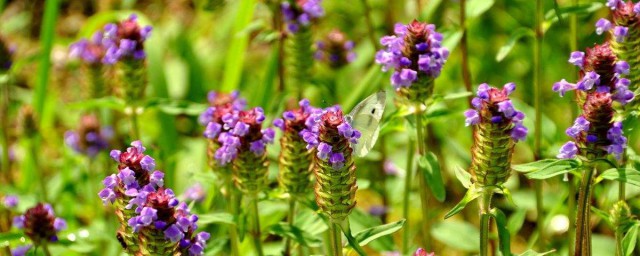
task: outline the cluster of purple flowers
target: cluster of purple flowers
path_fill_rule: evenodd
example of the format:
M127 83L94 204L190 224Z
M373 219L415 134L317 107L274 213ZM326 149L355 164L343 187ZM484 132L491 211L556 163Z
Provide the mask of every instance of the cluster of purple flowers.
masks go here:
M272 143L274 139L275 133L271 128L262 129L262 124L265 119L264 111L260 106L249 110L235 111L227 113L222 117L223 125L216 125L212 131L207 126L207 130L218 136L218 140L222 146L215 152L215 158L221 165L225 165L235 159L240 151L244 152L249 150L258 156L264 154L266 148L266 144Z
M334 68L338 68L352 62L356 58L356 54L352 51L355 45L353 41L347 40L345 34L337 30L333 30L327 35L325 40L319 41L316 44L317 50L314 55L315 59L328 63L330 67Z
M210 236L208 232L201 232L194 236L192 235L197 228L198 215L191 214L186 203L180 202L175 196L172 190L161 187L154 191L140 193L137 197L141 201L136 211L139 215L135 216L128 220L128 225L133 228L134 232L139 232L143 229L147 228L162 231L166 239L174 243L178 242L182 251L188 251L189 255L202 255L203 251Z
M566 130L566 134L573 139L562 146L557 158L573 158L580 153L587 157L601 157L598 151L603 149L619 158L626 147L627 140L622 133L622 124L618 122L612 122L614 111L612 105L615 100L624 106L634 99L634 93L628 89L630 81L620 76L629 73L629 65L624 61L619 61L607 43L588 48L586 52L573 52L570 57L569 62L581 68L581 80L575 84L569 83L564 79L554 84L553 90L563 96L566 91L577 90L578 94L584 102L582 106L583 114L576 119L573 125Z
M640 17L640 2L635 4L631 1L626 2L622 0L607 0L606 6L610 8L613 12L613 19L622 22L615 22L618 24L628 24L630 20L637 20L638 17ZM613 26L613 23L607 19L601 18L595 24L596 28L596 32L599 36L606 31L610 31L614 37L617 42L623 42L625 38L628 34L629 26Z
M90 40L82 39L70 46L70 56L80 58L88 64L98 64L100 63L110 65L114 64L120 60L134 59L139 60L144 59L146 56L143 43L150 35L152 28L151 26L141 27L138 23L136 14L132 14L129 18L117 24L110 23L104 26L103 30L95 32Z
M247 104L245 99L239 97L239 92L235 91L229 94L212 91L210 91L207 96L208 101L210 106L199 116L199 123L207 128L203 135L210 139L214 139L219 134L218 129L220 129L223 124L222 118L227 112L238 111L245 109Z
M23 229L26 235L31 239L34 244L38 245L42 243L53 242L58 241L57 233L67 228L66 220L56 217L52 208L49 204L38 203L37 205L27 210L24 215L20 215L13 218L13 226L19 229Z
M484 122L489 122L495 124L509 122L513 123L514 125L510 132L511 138L515 141L519 141L524 140L528 132L527 128L523 126L522 122L525 116L522 112L515 110L511 101L508 97L515 89L516 85L513 83L508 83L503 86L502 90L492 87L485 83L482 83L477 90L477 97L474 97L472 101L473 108L466 111L464 114L466 118L465 123L467 126L474 125Z
M273 124L284 132L291 131L297 132L303 138L308 138L304 141L309 142L308 140L317 140L317 128L316 121L323 110L315 107L311 106L308 99L303 99L298 103L300 108L295 110L286 111L282 114L283 118L278 118L274 120ZM310 119L313 115L317 119Z
M395 35L387 36L383 37L379 42L386 48L377 52L375 59L377 63L382 65L382 70L385 71L392 69L395 70L391 77L391 83L396 90L402 87L409 87L422 76L425 76L433 78L438 77L449 55L449 51L441 45L443 38L441 34L435 31L435 25L419 22L416 20L407 25L401 24L395 24Z
M92 157L96 156L99 152L108 148L109 142L113 136L113 130L109 127L101 127L98 118L94 115L86 115L81 118L80 125L77 131L69 131L65 132L64 137L65 144L77 152Z
M355 129L346 121L342 111L339 106L333 106L320 111L314 111L309 117L306 122L308 128L302 131L303 138L307 144L307 149L316 148L316 156L320 159L328 162L335 169L339 169L343 167L345 162L345 154L350 154L352 149L345 146L351 144L357 144L360 137L361 133Z
M285 1L281 3L281 9L285 20L287 24L287 29L292 33L297 33L301 27L306 27L310 25L313 20L324 16L324 10L321 5L321 0L296 0L294 1Z
M553 91L558 92L562 97L567 91L578 90L588 93L591 92L610 93L613 100L617 101L623 105L628 103L633 100L634 96L633 92L627 88L631 82L627 79L620 76L629 73L630 65L625 61L616 61L613 67L614 76L605 77L601 79L601 76L597 70L586 70L584 66L585 58L585 53L580 51L571 52L569 62L581 68L582 78L576 83L570 83L563 79L553 85ZM587 51L590 56L598 54L594 51L602 51L605 45L608 49L608 44L588 49Z
M131 209L135 206L136 215L128 220L128 224L136 232L146 228L154 228L163 232L167 240L173 242L180 242L181 250L188 251L190 255L202 255L206 242L209 237L208 233L202 232L193 237L193 233L197 228L196 223L198 216L190 213L185 203L180 203L171 189L164 188L164 173L155 169L156 164L154 159L144 153L146 149L139 141L134 141L126 151L112 150L110 154L113 159L119 163L119 173L108 176L102 181L105 187L99 194L104 203L114 203L117 198L129 199L125 209Z

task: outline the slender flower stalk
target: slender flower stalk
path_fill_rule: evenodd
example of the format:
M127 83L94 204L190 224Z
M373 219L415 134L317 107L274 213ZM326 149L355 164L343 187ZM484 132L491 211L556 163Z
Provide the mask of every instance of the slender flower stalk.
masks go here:
M58 241L58 233L68 227L64 219L56 217L52 207L48 204L38 203L37 205L27 210L24 215L16 216L13 220L13 226L24 231L25 235L29 238L35 247L41 247L45 255L51 255L47 246L50 243L54 243ZM12 256L21 253L25 253L32 247L25 247L23 248L17 248L15 252L12 252Z
M308 148L303 136L312 133L313 124L312 120L307 121L312 114L322 110L312 107L307 99L304 99L299 102L299 108L284 112L283 117L275 120L273 125L283 130L283 135L280 140L281 152L278 159L280 168L278 179L280 185L284 190L290 196L288 221L291 226L294 222L296 201L305 197L311 190L312 161L313 159L312 150ZM285 255L290 255L291 251L291 240L285 239Z
M264 111L260 108L254 108L249 110L235 111L225 114L222 118L224 123L218 130L218 140L222 146L215 152L215 157L219 165L231 164L233 169L233 180L237 188L248 197L250 205L250 216L252 219L250 233L252 233L255 250L258 255L263 255L258 208L258 195L266 186L268 170L268 162L266 152L266 145L273 142L275 132L270 128L262 129L262 125L265 119ZM227 131L222 131L223 127Z
M543 0L536 0L536 15L534 57L534 102L535 112L534 135L534 159L539 161L542 157L542 103L541 105L542 98L543 68L542 59L542 45L544 33L542 28L544 20L543 17L544 9ZM545 249L545 245L544 214L542 183L540 180L533 180L535 193L537 222L536 227L539 237L537 241L538 250L542 251Z
M9 148L9 105L10 100L9 95L10 95L9 88L9 73L11 69L13 61L13 55L11 50L6 43L4 39L0 37L0 114L1 132L2 154L0 160L1 165L0 174L5 175L8 182L12 181L10 169Z
M324 15L324 10L321 5L322 0L286 0L281 3L281 10L288 32L291 37L287 46L288 51L287 54L290 58L290 64L293 81L288 84L297 86L289 90L294 90L300 99L301 98L304 86L308 83L311 76L311 71L313 63L313 55L312 47L313 41L311 27L311 23Z
M562 158L578 158L584 161L582 180L577 205L578 209L576 230L575 255L591 255L590 203L594 177L598 167L594 162L598 160L606 158L609 154L614 155L616 159L620 159L627 145L627 139L623 136L622 122L614 122L614 102L625 105L633 100L634 95L628 88L629 80L620 76L629 73L629 65L624 61L619 61L607 43L588 48L586 52L573 52L570 57L569 62L581 68L579 81L575 84L563 80L554 84L553 89L562 96L568 91L575 90L583 112L575 121L573 125L566 130L566 134L573 139L563 145L557 157Z
M382 71L395 70L391 76L391 83L405 105L415 109L415 117L418 151L421 157L426 156L426 140L424 136L427 132L427 128L423 123L424 104L432 95L435 80L439 75L449 55L449 51L441 45L442 35L435 31L435 25L421 22L415 20L407 25L395 24L395 35L383 37L379 42L386 48L377 52L376 57L376 62L382 65ZM425 248L430 249L430 224L427 186L425 180L420 176L420 193L422 205L423 227L423 241ZM409 192L407 187L405 194Z
M315 194L317 203L321 212L330 220L329 227L331 242L331 255L342 255L342 245L340 229L348 231L348 216L356 205L355 194L357 189L355 172L356 168L352 154L353 150L350 144L356 144L361 134L346 121L342 111L337 105L314 113L306 120L311 123L313 128L303 136L309 147L315 151L313 168L316 179Z
M508 96L515 90L515 84L509 82L500 90L483 83L478 87L477 96L472 101L473 108L468 110L464 113L466 118L465 122L467 126L471 125L475 126L473 134L472 159L470 169L473 185L468 189L478 189L480 194L479 204L481 224L480 243L480 255L484 256L489 255L488 245L489 235L489 227L491 215L491 202L492 196L496 189L501 189L511 172L511 159L516 142L524 140L528 132L522 123L525 115L514 108Z
M37 147L38 139L37 135L39 131L36 114L34 112L33 108L29 105L24 105L20 110L20 120L22 131L22 135L26 138L28 138L28 144L27 148L29 151L31 160L33 165L33 169L38 173L34 174L39 176L38 183L40 192L39 197L42 201L46 201L48 193L46 186L46 177L44 169L40 165L39 152L37 152ZM31 183L29 179L23 179L23 183L25 187L28 187Z
M327 64L333 69L337 69L341 68L355 60L356 54L352 51L355 45L353 41L347 39L346 35L337 29L334 29L327 35L325 39L317 42L316 45L317 49L314 56L316 60L318 60Z

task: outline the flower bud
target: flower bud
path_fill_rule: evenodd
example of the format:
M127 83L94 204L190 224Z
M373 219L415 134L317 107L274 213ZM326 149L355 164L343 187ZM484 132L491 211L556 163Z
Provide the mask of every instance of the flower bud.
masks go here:
M92 157L96 156L99 152L107 149L109 141L112 137L112 131L110 127L101 127L97 116L91 114L81 116L80 125L77 131L69 131L65 132L65 144L77 152Z
M15 217L13 221L13 225L18 228L24 230L26 236L29 237L36 246L41 244L58 241L57 233L62 230L66 229L66 223L63 219L55 217L53 210L49 204L38 203L37 205L27 210L24 215Z
M610 211L611 221L612 224L615 229L618 230L624 231L629 225L633 224L634 220L629 207L625 201L619 201L615 203Z

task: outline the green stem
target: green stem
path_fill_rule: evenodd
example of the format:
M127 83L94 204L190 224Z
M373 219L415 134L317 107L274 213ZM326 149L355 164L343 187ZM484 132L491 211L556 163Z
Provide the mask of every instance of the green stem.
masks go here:
M589 256L591 255L591 240L590 217L590 206L594 169L590 164L586 164L584 168L579 194L577 209L575 248L574 255Z
M430 227L430 220L428 212L429 210L429 202L428 187L424 178L421 172L424 171L418 166L417 176L418 175L420 197L421 197L423 233L423 245L425 250L429 251L431 250ZM423 114L422 107L420 103L415 105L416 109L415 111L418 151L420 156L424 157L426 153L426 148L424 134L426 126L423 125L422 114Z
M230 176L228 174L225 179L226 193L225 197L227 205L228 212L234 216L237 216L237 193L233 184L233 182ZM236 256L240 255L238 247L238 238L237 225L229 225L229 236L231 251L231 255Z
M43 243L42 245L42 249L45 256L51 256L51 253L48 248L48 244L47 243Z
M262 256L264 255L263 248L262 250L261 231L259 218L258 205L258 199L257 195L255 195L248 199L250 199L251 214L253 219L253 225L251 233L252 233L254 246L257 255Z
M47 197L46 180L45 176L44 169L40 166L38 157L39 155L36 146L38 142L36 140L40 141L39 140L38 136L29 139L29 146L33 163L33 167L36 170L38 177L41 194L41 198L40 198L43 202L47 202Z
M140 138L137 114L137 107L134 105L132 105L131 108L130 118L131 124L131 136L132 136L131 140L139 140Z
M331 239L331 251L330 255L335 256L342 256L342 243L341 230L338 224L334 223L330 221L329 228L330 235Z
M569 255L574 255L574 244L576 228L576 224L574 220L576 220L576 200L575 202L576 188L575 183L571 176L569 176L568 184L569 188L568 203L569 227L568 231L569 239L568 237L569 243Z
M292 196L289 201L289 209L288 222L290 226L294 226L295 210L295 200ZM291 239L287 238L285 238L285 246L284 255L287 255L285 256L291 255Z
M403 217L406 221L403 234L403 242L402 253L403 255L408 253L409 249L410 226L409 223L409 197L411 189L411 182L414 158L414 153L415 143L413 139L409 137L408 151L409 153L407 157L406 170L404 185L405 187L403 197Z
M371 16L371 9L367 1L368 0L361 0L363 7L365 19L365 22L367 27L369 39L372 43L372 47L376 50L378 49L378 40L376 39L375 32Z
M1 129L2 153L2 158L0 159L2 166L2 172L0 172L6 176L6 180L8 184L12 184L12 178L10 170L9 147L9 125L8 108L10 103L9 92L9 73L0 74L0 90L2 90L2 95L0 99L0 122L2 125Z
M493 192L488 189L484 189L481 196L478 201L479 205L480 213L480 256L489 256L489 250L490 220L491 216L490 211L491 203L491 199Z
M460 14L459 12L461 28L462 28L461 48L462 66L461 65L463 80L467 92L472 92L472 84L471 77L468 60L468 47L467 40L466 17L466 0L460 0ZM470 107L471 105L472 95L468 97L468 103Z
M542 48L543 32L542 28L543 16L543 0L536 0L536 23L535 32L534 61L534 96L535 118L534 149L534 156L536 160L540 160L542 155L541 144L541 133L542 127L541 123L542 104L541 106L542 92ZM537 245L539 250L544 250L545 244L545 235L543 222L544 218L543 197L541 181L535 179L534 184L536 201L537 223L536 227L539 235L539 237Z
M615 235L616 251L616 256L625 256L624 250L623 247L623 241L624 235L621 228L620 227L616 227Z

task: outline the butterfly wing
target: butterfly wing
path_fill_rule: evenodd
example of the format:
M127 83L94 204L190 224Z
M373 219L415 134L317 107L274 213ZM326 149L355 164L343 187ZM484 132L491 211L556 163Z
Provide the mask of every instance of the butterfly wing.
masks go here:
M361 157L366 155L376 143L379 134L380 126L380 122L382 118L385 106L386 96L386 91L380 91L372 95L371 95L361 102L353 109L349 115L349 119L351 120L351 126L362 134L357 144L353 144L352 147L356 156Z

